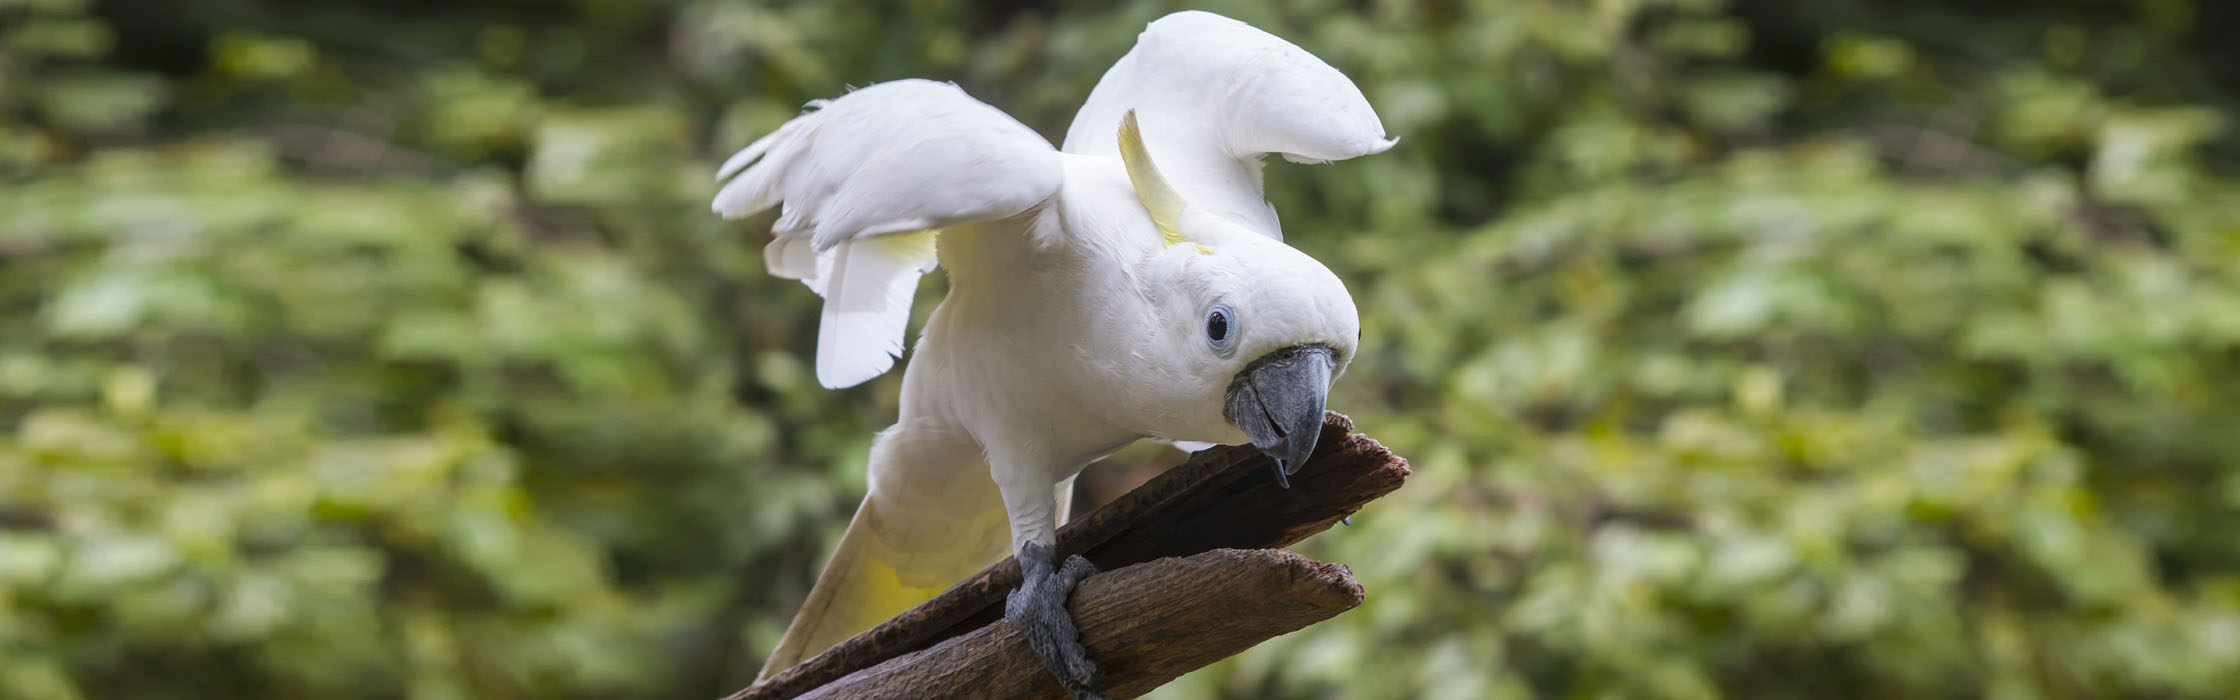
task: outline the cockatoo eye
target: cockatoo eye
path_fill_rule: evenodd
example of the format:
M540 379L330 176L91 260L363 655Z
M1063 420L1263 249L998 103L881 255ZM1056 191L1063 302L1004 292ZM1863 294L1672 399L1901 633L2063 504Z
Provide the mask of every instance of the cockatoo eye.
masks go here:
M1217 354L1226 358L1233 353L1238 322L1235 312L1225 304L1216 304L1206 315L1204 329L1207 341Z

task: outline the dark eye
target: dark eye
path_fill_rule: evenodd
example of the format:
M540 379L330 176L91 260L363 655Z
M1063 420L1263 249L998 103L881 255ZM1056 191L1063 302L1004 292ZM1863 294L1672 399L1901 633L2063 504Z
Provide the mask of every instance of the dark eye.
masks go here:
M1235 312L1224 304L1217 304L1205 315L1204 330L1208 342L1217 353L1225 357L1233 350L1234 338L1236 331L1237 320Z

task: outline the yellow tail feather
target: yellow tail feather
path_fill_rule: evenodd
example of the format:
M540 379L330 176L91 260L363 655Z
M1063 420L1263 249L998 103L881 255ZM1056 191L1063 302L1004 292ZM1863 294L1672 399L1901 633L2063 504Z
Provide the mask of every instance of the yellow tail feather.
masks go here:
M1009 530L1001 507L973 515L968 523L952 523L945 528L958 536L936 551L905 551L880 532L894 532L876 500L867 498L855 515L841 541L800 610L770 656L757 680L762 680L917 605L1009 554Z

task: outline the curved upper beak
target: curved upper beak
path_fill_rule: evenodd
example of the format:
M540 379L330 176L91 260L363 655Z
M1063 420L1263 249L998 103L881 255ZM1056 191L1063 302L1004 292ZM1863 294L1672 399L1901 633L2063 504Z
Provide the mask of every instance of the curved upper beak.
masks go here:
M1330 347L1307 345L1281 349L1258 358L1232 380L1227 392L1223 416L1243 431L1255 447L1276 460L1276 476L1280 484L1288 489L1288 474L1296 472L1312 453L1319 438L1331 376L1336 364Z

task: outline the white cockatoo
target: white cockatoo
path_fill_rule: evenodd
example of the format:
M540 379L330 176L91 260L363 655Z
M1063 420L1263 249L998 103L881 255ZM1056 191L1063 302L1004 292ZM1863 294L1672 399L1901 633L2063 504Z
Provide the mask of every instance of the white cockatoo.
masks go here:
M713 210L737 218L783 205L764 255L771 274L800 280L825 299L816 344L816 375L827 388L851 387L886 372L904 349L905 327L918 279L938 265L947 269L951 287L930 318L904 375L898 422L877 436L869 456L869 491L806 601L763 669L765 678L915 605L1015 550L1027 579L1006 608L1066 688L1086 698L1099 683L1062 605L1074 582L1094 570L1077 557L1061 564L1052 550L1075 476L1088 464L1136 440L1251 444L1280 460L1277 477L1297 468L1315 446L1329 385L1353 357L1359 333L1355 306L1342 282L1321 263L1282 242L1278 219L1261 190L1264 155L1314 164L1377 153L1394 145L1360 90L1340 72L1296 46L1241 22L1205 12L1182 12L1154 21L1093 90L1059 149L1022 124L948 83L900 79L823 100L727 160Z

